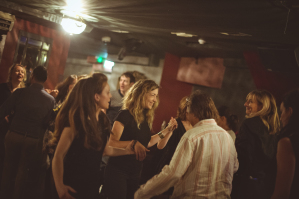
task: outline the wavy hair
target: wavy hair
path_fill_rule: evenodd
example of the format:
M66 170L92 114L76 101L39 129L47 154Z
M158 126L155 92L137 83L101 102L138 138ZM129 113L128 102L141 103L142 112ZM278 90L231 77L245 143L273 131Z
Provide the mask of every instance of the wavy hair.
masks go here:
M70 85L75 81L73 80L77 80L77 76L75 75L71 75L69 76L62 82L57 85L56 88L59 92L56 98L56 102L63 102L66 98L67 94L68 96L69 90L69 85Z
M62 132L65 127L69 124L72 130L77 137L79 135L75 127L77 123L75 120L75 115L78 116L82 124L84 130L85 144L88 146L86 147L97 150L104 148L103 144L102 135L104 131L110 131L110 125L106 116L103 112L100 112L98 120L97 121L96 114L97 111L96 106L95 95L96 93L100 94L107 83L107 78L104 74L100 73L94 73L91 77L84 79L79 80L70 93L67 97L63 105L56 118L55 125L54 137L52 142L54 145L58 143Z
M144 114L143 114L145 103L145 97L147 93L154 90L159 88L159 87L153 80L149 80L143 79L135 83L126 93L124 97L122 109L127 109L133 116L137 124L138 128L140 128L140 124L146 119L147 122L151 130L154 117L154 112L158 105L159 101L158 97L157 96L157 100L153 105L152 109L148 110L146 114L146 118L144 118Z
M273 95L269 92L265 90L255 90L253 91L252 91L247 95L246 100L250 97L251 97L256 100L259 105L263 106L261 110L248 116L246 116L246 118L250 118L258 116L260 117L265 125L269 131L270 134L274 134L279 132L280 128L280 122L275 99Z
M24 76L23 80L20 84L20 88L24 88L25 87L25 83L27 78L26 74L26 70L25 66L24 66L20 64L13 64L9 69L7 82L11 83L12 79L12 74L17 66L19 66L23 68L24 72Z
M179 104L177 111L177 119L178 117L181 121L185 121L187 120L186 116L187 108L187 103L188 105L187 100L188 96L186 96L182 98Z

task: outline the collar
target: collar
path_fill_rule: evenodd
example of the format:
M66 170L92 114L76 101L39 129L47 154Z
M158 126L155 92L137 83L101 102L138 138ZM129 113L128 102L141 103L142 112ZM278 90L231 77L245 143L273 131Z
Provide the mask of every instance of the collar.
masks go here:
M122 92L121 94L120 89L118 89L118 91L121 97L123 98L124 96L123 94L122 96Z
M43 89L43 85L38 83L34 83L30 85L30 87L35 88L42 90Z
M217 124L215 120L213 119L206 119L202 120L195 124L193 128L196 127L203 125L208 125L215 124L216 125Z

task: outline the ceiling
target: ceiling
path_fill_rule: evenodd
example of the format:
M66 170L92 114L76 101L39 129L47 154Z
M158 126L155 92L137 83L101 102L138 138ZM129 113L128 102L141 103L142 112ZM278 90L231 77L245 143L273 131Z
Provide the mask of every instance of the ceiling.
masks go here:
M299 3L294 0L124 0L82 0L84 4L84 19L88 26L87 31L79 35L72 35L70 53L84 55L99 55L107 50L111 54L117 54L124 45L130 48L137 42L142 41L134 51L127 53L142 56L153 54L163 58L166 51L178 56L209 57L240 57L244 51L254 51L259 47L282 48L294 48L299 46ZM63 0L14 0L4 1L0 0L0 10L16 15L16 17L21 18L56 29L61 29L59 23L63 17L62 13L67 3ZM189 38L176 36L173 32L180 32L197 35ZM105 45L101 40L105 36L111 37L111 42ZM203 39L207 42L202 45L198 43L198 39ZM116 33L115 30L127 31L130 33Z

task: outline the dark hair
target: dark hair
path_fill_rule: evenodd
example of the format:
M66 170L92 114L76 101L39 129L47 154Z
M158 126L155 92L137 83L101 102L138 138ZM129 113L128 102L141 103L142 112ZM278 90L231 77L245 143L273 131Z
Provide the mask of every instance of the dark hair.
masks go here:
M33 77L34 77L36 81L44 83L47 79L47 69L45 67L41 66L36 66L38 67L34 68L33 73Z
M289 92L285 95L283 100L282 103L283 103L285 108L288 109L288 108L292 108L293 112L288 123L293 125L297 123L295 122L299 122L299 89L296 89Z
M218 112L212 99L212 98L202 91L196 90L191 94L189 102L190 109L190 113L193 113L195 117L196 117L200 120L209 119L213 119L217 120L218 118L219 117Z
M69 76L62 82L57 85L56 88L59 92L56 98L56 102L62 102L64 101L66 97L69 92L69 85L70 85L75 81L73 80L77 80L77 76L75 75L71 75Z
M126 72L124 73L119 77L124 76L128 78L130 78L130 83L135 83L135 78L132 72Z
M224 116L226 118L228 127L234 131L235 133L237 130L237 125L239 121L238 116L231 113L230 109L228 109L230 108L226 106L222 106L218 108L218 112L220 117Z

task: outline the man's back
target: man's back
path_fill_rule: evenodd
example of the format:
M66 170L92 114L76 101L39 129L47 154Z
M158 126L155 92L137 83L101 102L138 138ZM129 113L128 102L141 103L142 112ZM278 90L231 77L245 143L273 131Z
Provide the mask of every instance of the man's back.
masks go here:
M185 173L175 185L173 194L171 198L230 198L232 180L234 172L238 169L238 164L237 155L233 141L230 135L223 129L219 127L213 119L206 120L203 120L196 124L193 129L187 131L181 140L177 148L175 155L169 165L174 168L176 173ZM182 168L186 170L184 171L176 170L175 168L179 169ZM176 152L180 150L180 154Z

